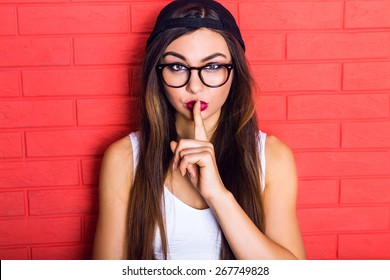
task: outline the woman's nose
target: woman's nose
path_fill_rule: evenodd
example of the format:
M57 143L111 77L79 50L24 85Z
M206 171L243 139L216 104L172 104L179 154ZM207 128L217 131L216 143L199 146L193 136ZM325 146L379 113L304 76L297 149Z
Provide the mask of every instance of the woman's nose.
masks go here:
M205 86L200 78L198 70L194 69L195 70L191 70L191 75L189 80L186 86L188 92L193 93L191 94L196 94L203 90L203 89Z

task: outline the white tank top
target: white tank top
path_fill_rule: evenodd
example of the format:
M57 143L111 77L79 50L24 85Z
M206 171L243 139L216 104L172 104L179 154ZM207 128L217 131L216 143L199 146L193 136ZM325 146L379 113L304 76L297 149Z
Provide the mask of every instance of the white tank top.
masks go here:
M167 235L168 251L168 259L176 260L205 259L219 259L221 247L221 230L210 208L200 210L192 207L186 204L177 198L164 185L164 199L163 210ZM259 136L259 145L261 169L261 185L263 192L265 187L265 169L266 165L265 158L265 146L266 134L260 131ZM130 133L131 144L132 142L134 174L138 163L139 145L139 132ZM154 244L154 251L156 259L164 259L159 229L157 228Z

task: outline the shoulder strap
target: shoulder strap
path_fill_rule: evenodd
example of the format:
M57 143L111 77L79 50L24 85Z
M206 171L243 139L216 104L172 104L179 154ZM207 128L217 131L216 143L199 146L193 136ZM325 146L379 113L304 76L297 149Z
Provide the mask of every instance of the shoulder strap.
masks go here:
M129 134L129 137L132 145L133 157L133 178L138 164L139 156L139 142L140 134L138 130L137 132L133 132Z
M260 159L261 177L261 183L262 191L264 191L265 187L265 174L266 168L265 151L265 147L266 133L259 131L259 145Z

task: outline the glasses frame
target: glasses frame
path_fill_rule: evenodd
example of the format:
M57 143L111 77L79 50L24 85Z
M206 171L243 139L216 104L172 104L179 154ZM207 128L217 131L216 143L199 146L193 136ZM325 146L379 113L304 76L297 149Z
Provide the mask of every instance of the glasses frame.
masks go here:
M191 77L192 71L192 70L196 70L198 71L198 75L203 84L211 88L217 88L222 86L227 83L230 77L230 74L234 67L234 64L221 64L219 63L207 64L203 66L199 67L192 67L184 65L180 63L170 63L168 64L160 64L156 65L156 68L161 78L165 85L166 85L173 88L179 88L183 87L188 84L189 81ZM201 74L201 70L211 65L216 65L221 66L226 68L228 72L226 80L221 84L216 86L211 86L205 83ZM168 84L165 80L162 73L165 67L172 66L174 65L179 65L187 69L188 73L188 77L186 81L183 85L179 86L173 86Z

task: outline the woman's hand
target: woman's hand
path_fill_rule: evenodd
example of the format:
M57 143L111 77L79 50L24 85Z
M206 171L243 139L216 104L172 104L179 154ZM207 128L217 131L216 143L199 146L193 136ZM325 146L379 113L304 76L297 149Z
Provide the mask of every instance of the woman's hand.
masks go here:
M294 159L290 150L283 144L272 136L267 136L266 148L267 152L267 184L263 196L266 227L266 233L260 231L230 192L224 187L217 168L213 146L208 140L200 112L200 105L198 101L193 108L194 124L194 139L183 139L178 142L171 141L171 148L174 154L173 169L177 169L183 176L189 176L191 181L206 201L212 210L234 255L238 259L305 259L305 252L296 215L296 204L297 178Z
M213 145L208 141L206 132L201 115L200 103L198 100L193 108L194 126L194 139L181 139L179 142L171 141L171 149L174 154L172 169L174 170L178 169L182 176L188 176L193 184L207 202L226 190L220 177L216 163Z

